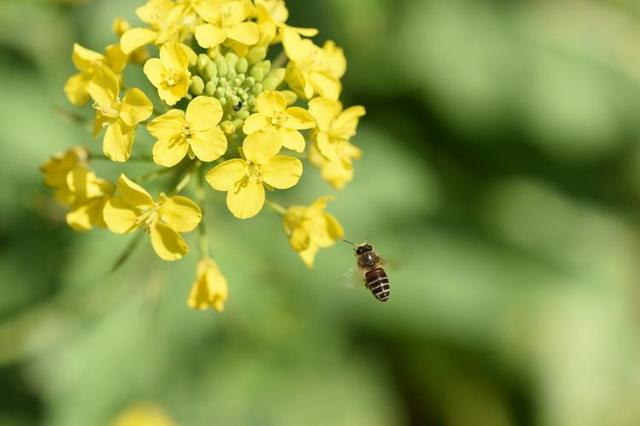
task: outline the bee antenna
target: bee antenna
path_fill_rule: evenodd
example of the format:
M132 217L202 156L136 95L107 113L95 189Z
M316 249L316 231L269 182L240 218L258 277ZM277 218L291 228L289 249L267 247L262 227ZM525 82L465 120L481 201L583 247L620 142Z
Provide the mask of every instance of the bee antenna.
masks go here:
M342 241L353 246L356 244L352 242L347 240L344 240Z

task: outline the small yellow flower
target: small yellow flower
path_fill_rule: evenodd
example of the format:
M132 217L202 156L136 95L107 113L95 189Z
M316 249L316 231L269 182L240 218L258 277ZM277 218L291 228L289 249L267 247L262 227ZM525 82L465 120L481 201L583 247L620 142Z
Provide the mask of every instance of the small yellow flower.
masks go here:
M79 165L68 173L66 179L66 184L71 195L70 200L70 210L66 216L66 221L71 228L78 231L87 231L96 226L104 228L106 225L103 218L103 210L105 205L111 196L113 188L111 182L96 177L95 173L91 171L84 165Z
M315 127L315 121L308 111L299 107L295 107L287 108L287 99L281 92L267 91L258 96L255 108L257 112L249 117L245 122L243 130L246 134L250 135L260 131L273 131L279 134L282 139L282 145L287 148L299 152L303 152L305 148L305 139L299 130L303 130L310 129Z
M143 45L127 53L126 54L123 50L123 54L128 55L129 62L137 64L144 64L149 58L149 54L147 50ZM132 28L129 23L122 18L116 18L113 22L112 26L112 30L115 35L119 38L121 38L125 32ZM122 46L120 45L120 46L122 50Z
M291 248L298 253L305 264L309 268L313 268L315 257L319 249L329 247L335 244L335 242L343 238L344 234L343 228L334 216L324 211L328 202L334 198L326 196L320 198L309 206L292 206L288 208L284 216L284 226L285 232L289 238Z
M355 135L360 118L366 114L364 107L360 106L351 107L343 111L343 106L339 101L323 98L315 98L309 102L309 111L317 123L317 127L314 133L314 137L317 147L321 154L331 161L338 161L344 158L344 152L338 152L340 149L344 151L344 146L340 145L347 142Z
M246 45L253 45L257 43L259 39L259 28L255 22L247 21L249 13L247 5L244 1L228 1L224 2L214 1L203 3L198 9L199 14L206 23L199 25L195 28L195 36L199 45L204 48L213 48L223 43L227 40L234 41Z
M278 30L288 28L306 37L313 37L318 34L318 30L314 28L299 28L286 25L289 16L289 12L287 8L284 0L255 0L254 13L257 19L261 34L267 34L261 37L266 39L270 42L275 41ZM262 41L258 44L263 44Z
M202 215L199 207L188 198L181 196L168 197L162 192L158 201L154 201L147 191L129 179L124 174L118 179L117 190L118 195L112 198L106 203L103 214L105 222L110 230L115 233L122 234L130 233L143 227L150 235L152 246L159 257L168 261L180 259L190 250L180 233L192 232L200 222Z
M193 284L188 301L188 306L193 309L200 310L204 310L211 308L219 312L224 311L224 304L228 297L228 286L226 278L223 276L217 264L211 258L204 258L198 263L196 279Z
M209 162L216 160L227 151L227 139L222 130L218 127L223 115L223 109L219 101L215 98L203 96L199 96L190 102L185 112L181 110L174 109L154 119L147 127L150 133L158 139L153 148L153 159L156 164L167 167L173 166L181 161L187 154L192 158L197 157L200 161Z
M93 100L96 113L94 132L94 137L106 126L106 130L103 142L103 153L113 161L124 162L129 159L135 138L135 131L137 125L151 116L153 109L151 102L143 92L137 88L127 90L123 99L119 97L120 90L119 81L115 74L108 68L103 66L94 75L88 87L88 92Z
M191 74L188 68L191 63L197 60L195 53L187 46L183 44L174 42L170 42L163 45L160 50L160 58L153 58L148 60L144 66L144 72L148 79L158 90L159 97L169 105L173 106L187 94L189 87Z
M329 160L323 155L319 151L316 144L312 144L309 151L309 159L312 164L320 169L322 178L336 189L341 190L352 180L354 175L353 160L360 159L362 154L360 149L348 142L341 142L336 145L335 150L338 160Z
M180 42L192 35L193 30L192 26L196 22L196 18L195 14L187 15L188 9L185 4L178 4L171 0L149 0L146 4L136 9L136 13L139 18L149 26L149 28L128 28L122 34L120 41L120 45L124 54L129 54L149 44L154 43L157 45L162 45L168 42Z
M87 89L93 77L98 70L105 66L111 69L114 73L119 75L127 64L127 57L121 50L118 45L111 45L106 47L104 55L94 51L87 49L76 43L73 48L72 60L75 66L80 72L70 77L67 81L64 88L66 94L69 101L76 106L80 106L86 103L90 97Z
M310 39L302 39L297 31L291 28L284 28L280 31L285 52L290 60L287 68L286 81L300 96L310 99L317 95L332 99L338 99L342 89L340 81L346 70L346 61L343 51L331 41L327 41L322 48L316 45Z
M66 151L58 153L52 156L47 162L40 166L40 170L43 174L45 183L48 187L55 189L55 197L58 202L64 205L68 205L71 203L70 199L72 196L67 185L67 177L68 173L79 165L87 164L89 153L85 148L77 146Z
M229 160L215 167L208 172L206 179L213 189L227 192L226 202L229 209L234 216L241 219L251 218L259 213L264 205L265 197L264 183L276 189L289 189L297 184L303 172L302 162L296 158L281 155L277 155L281 146L280 136L274 132L259 132L248 136L243 143L243 151L244 159L235 159Z
M117 417L111 426L175 426L175 424L171 418L165 413L163 409L156 405L151 403L138 403L128 409L123 413Z

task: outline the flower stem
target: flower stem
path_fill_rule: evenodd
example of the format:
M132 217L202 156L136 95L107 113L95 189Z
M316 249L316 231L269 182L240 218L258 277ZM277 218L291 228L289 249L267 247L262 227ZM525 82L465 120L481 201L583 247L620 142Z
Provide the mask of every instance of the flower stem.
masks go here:
M281 205L275 202L269 200L265 200L266 205L268 206L281 215L285 215L286 213L286 209Z
M140 155L136 156L134 155L129 158L128 161L137 162L153 162L153 160L151 156ZM91 160L106 161L112 161L102 153L93 152L89 152L89 157Z
M206 220L206 197L203 183L204 179L204 168L202 167L202 163L198 162L198 172L196 192L196 197L202 213L202 218L199 227L199 238L200 258L204 259L209 257L209 248L207 231Z
M174 171L174 169L172 168L162 168L146 174L134 179L137 183L142 183L149 180L153 180L169 172Z

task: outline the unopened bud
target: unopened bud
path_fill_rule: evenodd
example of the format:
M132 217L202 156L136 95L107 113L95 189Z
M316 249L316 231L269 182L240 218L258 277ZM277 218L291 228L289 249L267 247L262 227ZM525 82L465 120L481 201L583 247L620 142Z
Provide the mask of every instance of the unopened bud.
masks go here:
M205 88L205 84L201 77L197 76L192 76L190 83L190 90L194 95L198 96L202 94Z
M221 129L225 134L230 135L234 134L236 130L236 128L232 122L227 120L225 121L224 121L219 125Z

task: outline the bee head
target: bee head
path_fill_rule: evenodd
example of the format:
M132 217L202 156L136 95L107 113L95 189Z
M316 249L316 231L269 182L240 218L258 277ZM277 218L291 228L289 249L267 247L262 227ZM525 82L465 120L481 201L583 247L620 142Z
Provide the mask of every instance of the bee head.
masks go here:
M356 254L359 255L369 252L373 251L373 247L369 244L367 243L361 245L356 248Z

